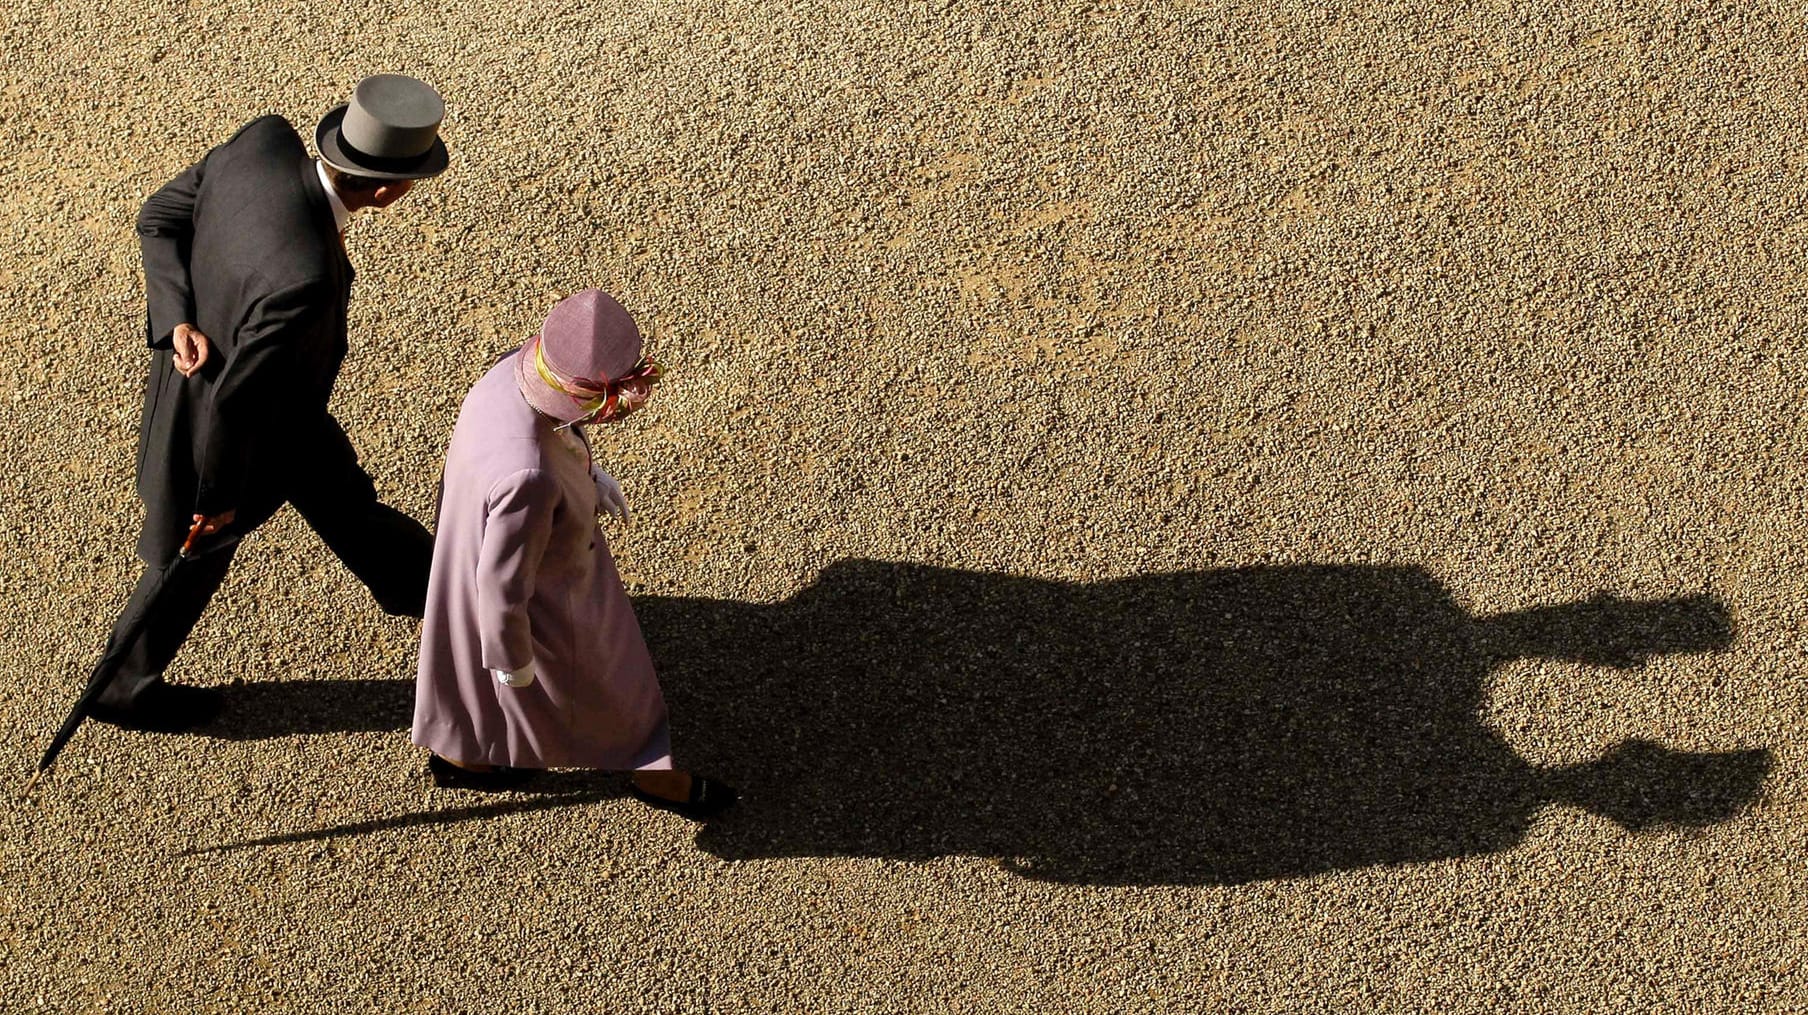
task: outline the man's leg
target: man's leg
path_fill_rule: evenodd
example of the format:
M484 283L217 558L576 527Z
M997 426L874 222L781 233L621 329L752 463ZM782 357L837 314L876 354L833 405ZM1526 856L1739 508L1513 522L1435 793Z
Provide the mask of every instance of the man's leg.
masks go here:
M432 537L419 522L377 500L373 481L358 462L356 454L337 422L328 418L328 433L317 443L291 492L290 502L339 559L366 585L381 608L392 615L423 617L432 552Z
M161 567L148 565L108 639L109 652L125 632L125 623L141 609L145 611L143 625L117 661L112 681L98 699L95 718L127 725L179 728L205 723L218 705L211 695L171 692L161 677L224 579L237 546L233 544L187 559L164 581ZM190 715L174 714L187 710L207 713Z

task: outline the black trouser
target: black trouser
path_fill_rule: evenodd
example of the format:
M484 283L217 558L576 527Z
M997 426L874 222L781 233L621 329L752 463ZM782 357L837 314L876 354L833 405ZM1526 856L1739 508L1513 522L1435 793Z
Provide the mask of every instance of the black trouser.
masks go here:
M332 551L370 591L380 607L390 615L423 616L432 552L432 537L416 520L378 501L372 479L358 463L350 445L335 424L329 446L290 460L296 467L287 484L288 500ZM176 569L160 590L156 586L161 564L148 566L112 633L115 640L122 632L119 625L153 594L141 632L121 658L113 680L99 701L108 705L129 707L140 694L159 680L224 579L240 538L262 524L281 506L282 500L263 496L261 505L240 513L224 535L234 542L198 554Z

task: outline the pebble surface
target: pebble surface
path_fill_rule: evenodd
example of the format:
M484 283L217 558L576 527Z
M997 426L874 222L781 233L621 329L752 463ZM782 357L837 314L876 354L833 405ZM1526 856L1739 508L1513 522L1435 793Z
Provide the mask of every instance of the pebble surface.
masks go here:
M0 472L0 794L0 1012L1804 1011L1807 434L1802 409L1808 27L1791 5L1144 3L396 3L366 26L360 8L271 0L229 5L76 1L0 12L0 274L6 469ZM680 759L743 786L740 813L706 831L622 797L618 780L574 777L548 793L484 797L432 788L407 733L416 625L386 617L290 511L252 537L169 677L228 690L220 728L192 736L144 736L89 723L35 789L26 777L92 663L137 571L132 465L145 359L135 213L144 196L251 117L278 111L304 132L365 73L414 73L446 95L450 171L352 228L352 347L333 404L387 500L425 519L462 392L565 293L600 284L645 321L670 374L647 411L595 437L636 518L609 535L664 672ZM1627 822L1653 767L1612 800L1561 780L1633 741L1708 758L1680 795L1698 820ZM1635 660L1600 651L1601 632L1654 600L1674 607ZM1489 655L1487 619L1547 607L1541 651Z

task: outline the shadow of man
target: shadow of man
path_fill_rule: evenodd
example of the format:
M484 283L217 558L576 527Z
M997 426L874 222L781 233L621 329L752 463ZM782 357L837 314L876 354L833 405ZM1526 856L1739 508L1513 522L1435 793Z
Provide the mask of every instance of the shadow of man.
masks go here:
M1664 823L1707 824L1730 817L1756 795L1772 763L1768 749L1696 755L1633 740L1584 765L1544 769L1520 759L1482 717L1489 671L1512 658L1543 657L1630 668L1654 654L1725 649L1733 635L1726 609L1708 596L1652 601L1598 600L1472 618L1421 568L1356 566L1249 567L1074 584L854 559L833 565L795 598L775 605L647 596L636 604L671 704L685 761L740 782L744 804L700 833L699 845L721 857L865 856L915 860L953 854L995 857L1027 877L1090 884L1224 884L1494 852L1514 846L1544 805L1576 803L1634 830Z

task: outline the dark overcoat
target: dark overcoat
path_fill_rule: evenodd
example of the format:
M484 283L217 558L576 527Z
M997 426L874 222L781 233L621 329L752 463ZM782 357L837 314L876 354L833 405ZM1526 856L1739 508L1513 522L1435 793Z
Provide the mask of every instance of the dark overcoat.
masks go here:
M254 527L315 476L340 472L356 455L326 406L347 348L347 309L353 274L314 163L292 125L274 114L252 122L145 200L137 221L147 286L147 342L153 351L139 436L137 489L148 514L137 552L148 564L166 563L181 544L195 514L238 513L226 538ZM213 346L203 371L185 379L174 367L172 331L184 321L201 330Z

